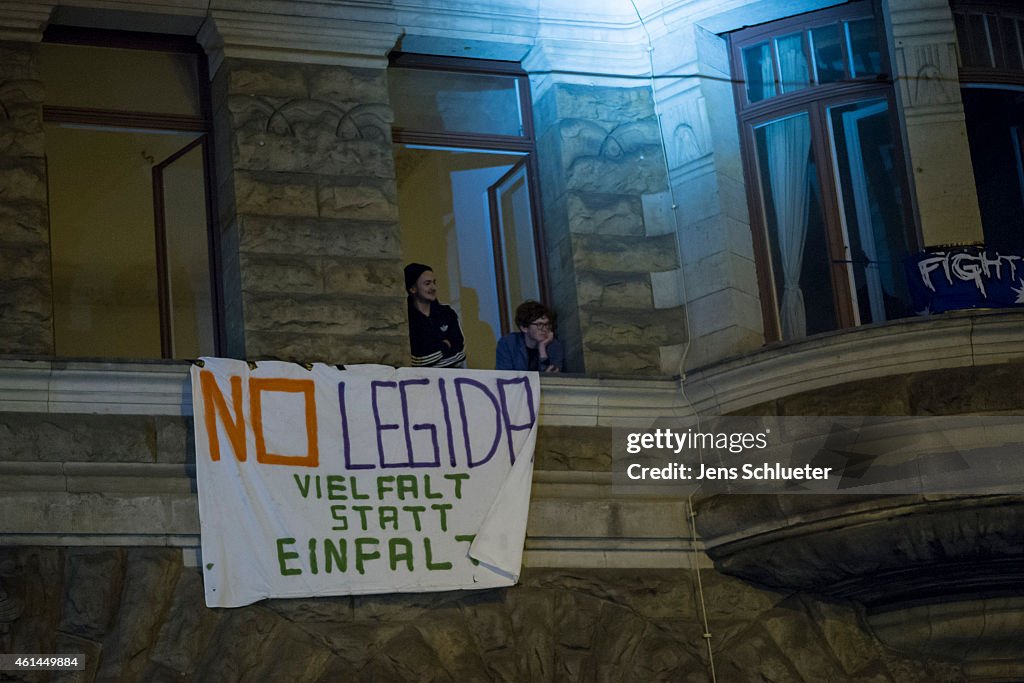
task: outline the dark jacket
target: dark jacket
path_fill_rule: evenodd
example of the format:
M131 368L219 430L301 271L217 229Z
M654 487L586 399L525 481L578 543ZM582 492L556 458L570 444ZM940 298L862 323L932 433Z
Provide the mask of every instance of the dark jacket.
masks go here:
M457 315L451 307L431 301L429 316L422 315L410 296L408 304L409 332L412 366L449 367L458 366L465 362L464 339ZM451 346L444 343L446 339Z
M499 341L496 348L496 370L513 370L524 371L528 370L528 353L524 333L516 332L503 336ZM547 364L542 363L539 371L545 371L550 366L557 367L560 371L564 371L564 352L559 339L554 339L547 345L548 360Z

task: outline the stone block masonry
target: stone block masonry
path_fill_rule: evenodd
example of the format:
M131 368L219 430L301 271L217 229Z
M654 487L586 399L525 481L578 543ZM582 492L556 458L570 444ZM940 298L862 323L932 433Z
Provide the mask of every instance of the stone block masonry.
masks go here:
M221 214L225 248L225 303L230 352L250 358L404 365L407 361L407 336L395 181L390 132L391 115L384 70L227 59L215 79L215 120L220 123L218 151L231 157L220 161Z
M693 570L526 569L518 586L507 589L266 601L235 610L205 608L200 569L183 567L178 550L159 548L80 548L0 547L0 584L21 609L4 614L0 643L6 652L78 652L86 655L86 670L75 677L82 681L261 680L597 681L602 680L708 681L708 656ZM963 680L963 672L950 663L917 660L884 647L861 624L862 615L852 606L754 588L708 569L701 576L718 679L732 681L793 680L855 680L908 683Z
M48 355L53 353L53 347L47 186L42 117L43 87L38 74L37 50L36 45L0 42L0 354L19 354Z
M617 88L563 83L552 85L537 103L536 112L543 202L552 303L558 312L562 336L568 339L569 368L604 375L672 375L679 367L665 361L665 350L685 342L685 317L681 301L659 302L652 291L652 274L679 269L678 250L674 233L658 223L665 216L644 210L645 199L666 193L667 185L663 154L649 90L642 88Z

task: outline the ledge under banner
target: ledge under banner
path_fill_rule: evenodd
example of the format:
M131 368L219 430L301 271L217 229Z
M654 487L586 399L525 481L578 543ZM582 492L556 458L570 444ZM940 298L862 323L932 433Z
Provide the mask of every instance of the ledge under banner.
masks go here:
M538 373L417 368L360 365L339 369L330 365L204 358L191 369L204 582L207 607L238 607L263 599L489 588L514 585L520 574L530 496L539 404Z

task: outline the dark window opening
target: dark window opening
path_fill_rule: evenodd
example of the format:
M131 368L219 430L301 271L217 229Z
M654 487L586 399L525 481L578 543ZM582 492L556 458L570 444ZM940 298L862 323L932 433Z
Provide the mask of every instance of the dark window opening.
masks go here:
M497 339L514 328L514 310L524 299L546 299L545 277L528 79L516 63L451 59L399 54L392 57L389 79L390 98L395 114L393 133L402 245L405 260L425 263L435 268L440 300L456 308L463 328L469 367L492 367Z
M50 219L55 354L62 356L120 358L191 358L218 353L219 321L215 275L216 246L212 239L207 105L201 85L206 79L204 58L195 46L171 40L159 40L161 49L141 49L140 37L110 32L71 32L54 27L40 49L40 69L45 88L44 121Z
M968 136L986 247L1004 253L1024 254L1024 124L1024 90L1016 90L981 88L965 88L962 92Z

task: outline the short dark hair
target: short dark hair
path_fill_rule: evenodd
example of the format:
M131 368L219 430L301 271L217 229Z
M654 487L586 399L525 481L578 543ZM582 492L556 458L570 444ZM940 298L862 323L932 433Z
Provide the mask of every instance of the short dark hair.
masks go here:
M526 300L517 307L515 314L515 320L517 327L528 327L530 324L543 317L547 317L553 325L555 321L555 315L553 311L540 302L533 300Z
M433 271L431 267L425 264L412 262L406 265L404 269L404 275L406 290L416 287L419 278L424 272Z

